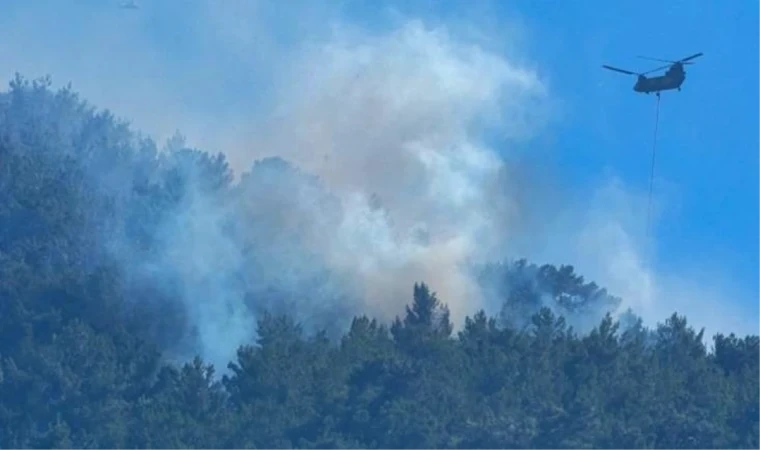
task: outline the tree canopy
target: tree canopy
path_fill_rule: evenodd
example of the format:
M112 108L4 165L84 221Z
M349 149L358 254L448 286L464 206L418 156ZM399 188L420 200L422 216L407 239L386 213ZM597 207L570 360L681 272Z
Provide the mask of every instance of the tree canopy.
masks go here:
M358 448L577 448L759 448L759 359L758 336L717 335L711 345L677 312L650 330L632 312L616 320L610 313L621 301L567 266L536 265L522 261L482 268L480 280L502 303L501 313L493 317L480 310L455 331L446 303L422 280L410 288L406 312L387 324L332 299L353 295L341 289L341 279L320 264L289 264L309 259L297 242L305 223L260 227L254 236L241 229L241 221L266 221L259 209L246 209L244 218L234 202L251 201L285 176L300 180L277 201L305 195L329 213L340 206L309 177L277 157L261 161L236 184L224 156L188 148L179 134L161 149L108 112L97 112L69 88L52 91L49 79L28 81L18 76L0 96L0 447L217 448L263 447ZM241 323L222 321L218 309L242 308L231 296L247 301ZM240 330L243 344L224 354L229 344L221 330ZM166 249L191 247L204 257L192 263ZM213 232L225 235L210 246L202 238ZM239 273L239 267L254 267L258 278ZM196 351L201 340L206 343L206 359ZM277 253L269 252L275 239L282 239ZM345 328L335 318L348 317Z

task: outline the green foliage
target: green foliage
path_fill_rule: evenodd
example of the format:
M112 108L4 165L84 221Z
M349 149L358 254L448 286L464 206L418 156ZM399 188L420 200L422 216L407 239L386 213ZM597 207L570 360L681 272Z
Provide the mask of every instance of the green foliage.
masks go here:
M260 195L288 169L285 162L274 158L258 165L259 177L235 186L224 158L188 148L177 134L160 155L151 141L138 138L108 113L96 113L68 89L51 93L49 80L28 82L17 76L7 94L0 94L0 447L217 448L264 447L355 448L588 448L758 448L759 336L717 335L711 352L683 316L675 314L651 331L629 312L617 320L605 312L616 308L620 300L574 273L572 267L535 266L524 261L484 269L484 281L505 305L498 318L478 312L455 333L447 307L425 283L415 284L406 314L388 326L366 316L355 317L348 330L327 334L310 330L292 314L258 313L257 340L241 347L227 367L214 367L198 357L185 363L168 361L183 340L184 307L176 299L175 273L168 269L155 278L114 265L113 254L151 261L161 242L161 224L186 208L195 195L209 195L223 203L236 196ZM287 306L296 293L276 289L266 301ZM244 256L266 271L267 253ZM314 289L328 285L320 269L314 269ZM209 283L237 275L209 273L202 282ZM220 216L235 234L235 217Z

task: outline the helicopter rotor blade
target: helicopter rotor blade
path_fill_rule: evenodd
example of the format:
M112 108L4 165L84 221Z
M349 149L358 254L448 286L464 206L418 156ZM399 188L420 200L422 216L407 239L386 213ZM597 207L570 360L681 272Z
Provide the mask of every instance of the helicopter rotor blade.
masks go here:
M684 63L685 62L703 55L703 54L704 53L700 52L698 53L697 53L688 57L684 58L679 61L680 62Z
M662 66L645 72L640 75L645 75L650 73L659 71L671 67L671 66L669 63L668 65Z
M638 58L643 59L661 62L674 63L675 63L675 61L667 60L656 58L649 57L645 56L637 56Z
M695 54L677 61L668 60L643 56L638 56L638 58L644 59L661 62L665 62L673 64L679 63L686 64L693 64L690 62L686 62L688 61L703 55L704 54L700 52L700 53Z
M614 71L626 74L633 75L639 75L639 74L634 72L622 69L621 69L606 65L603 65L602 67L612 71Z

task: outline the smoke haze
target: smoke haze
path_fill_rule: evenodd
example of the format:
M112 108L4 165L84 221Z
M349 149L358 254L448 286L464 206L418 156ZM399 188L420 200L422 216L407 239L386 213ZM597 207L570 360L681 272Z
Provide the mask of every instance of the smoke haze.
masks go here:
M643 197L613 179L600 183L593 198L577 204L546 175L558 169L540 161L520 163L526 140L550 131L557 102L540 70L526 65L517 28L484 32L476 39L448 25L397 13L388 27L362 28L339 13L338 5L276 8L281 2L189 2L146 2L139 11L124 11L100 3L71 5L62 18L57 1L12 7L0 30L0 74L9 80L15 70L30 78L50 73L57 84L68 82L86 99L132 121L133 125L161 142L179 129L193 147L226 154L237 181L225 202L191 179L189 195L178 210L160 223L159 249L149 258L135 256L124 242L103 238L134 279L167 278L166 293L179 289L190 329L195 333L188 353L196 351L221 368L232 358L237 347L254 339L257 308L269 286L275 286L302 320L339 313L364 313L386 320L403 313L415 282L425 281L449 307L456 325L481 308L495 313L500 306L481 292L470 273L471 264L525 256L539 263L568 264L624 300L619 313L629 306L651 326L676 310L707 330L755 331L756 325L721 309L719 292L680 274L659 274L645 262L650 251L639 228L644 209ZM500 40L500 51L485 43ZM316 292L311 299L297 293Z

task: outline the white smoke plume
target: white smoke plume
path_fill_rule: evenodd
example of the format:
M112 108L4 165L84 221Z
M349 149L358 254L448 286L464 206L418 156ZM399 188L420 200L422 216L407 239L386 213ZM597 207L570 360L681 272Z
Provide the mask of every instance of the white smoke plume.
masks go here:
M618 315L630 308L637 316L641 317L645 326L655 327L674 313L685 315L691 326L705 329L705 343L709 346L715 333L757 334L757 317L742 312L741 302L746 301L746 293L732 285L721 269L719 262L711 262L695 257L694 267L683 267L677 271L657 268L655 233L646 234L647 197L645 192L638 192L625 186L616 176L604 176L592 192L577 203L569 203L556 214L546 216L548 222L540 237L531 236L531 244L538 239L544 241L542 246L532 245L531 259L554 264L573 264L578 273L606 288L614 295L620 297L622 302L614 315ZM656 199L653 207L652 228L656 230L658 205L668 199Z
M340 28L324 46L309 46L283 81L284 91L276 116L268 123L264 151L286 158L308 172L318 175L327 188L342 200L343 214L334 235L309 242L334 271L351 274L367 303L369 313L388 319L402 311L414 281L428 282L448 304L457 321L484 305L467 269L467 264L497 257L505 252L511 223L519 219L519 212L504 183L505 165L496 150L483 141L484 127L496 127L505 139L525 137L541 127L541 109L547 93L536 74L483 49L456 40L443 28L429 28L419 21L411 21L385 35L370 35Z

